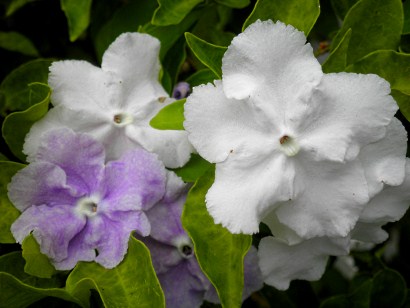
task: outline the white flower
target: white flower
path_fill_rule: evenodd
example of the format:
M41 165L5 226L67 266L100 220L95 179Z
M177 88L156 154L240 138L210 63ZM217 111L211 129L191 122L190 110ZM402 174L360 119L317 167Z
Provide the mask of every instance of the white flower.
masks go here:
M223 75L222 82L195 87L185 106L185 127L189 134L189 139L202 157L216 165L215 182L206 195L207 207L216 223L220 223L234 233L254 233L258 231L259 223L273 211L278 221L294 231L297 236L303 239L311 239L319 237L346 237L353 228L370 196L367 175L373 174L371 170L365 171L358 155L364 146L381 140L398 107L391 96L389 84L383 79L375 75L365 75L349 73L323 74L303 33L281 23L257 21L234 39L223 58ZM389 171L390 181L398 185L403 181L403 176ZM403 163L405 158L399 154L399 160Z
M45 132L58 127L68 127L78 132L89 133L105 145L107 153L107 160L113 160L118 158L127 150L134 148L143 148L157 154L167 167L180 167L188 161L192 147L188 142L186 132L182 131L162 130L157 130L149 126L149 121L163 107L172 101L162 87L158 80L160 65L158 56L160 47L160 43L157 39L146 34L134 33L126 33L119 36L109 47L103 55L101 69L87 62L74 60L54 62L50 68L49 83L53 90L51 100L55 107L41 120L34 125L26 138L24 153L28 154L29 158L36 153L41 135Z

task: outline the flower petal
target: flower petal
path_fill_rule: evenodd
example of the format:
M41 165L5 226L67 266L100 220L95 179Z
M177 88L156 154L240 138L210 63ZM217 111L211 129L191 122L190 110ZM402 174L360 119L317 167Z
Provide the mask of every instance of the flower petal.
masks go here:
M162 96L168 96L158 81L160 68L159 56L160 42L155 38L147 34L139 33L123 33L108 47L103 56L102 63L102 69L106 72L112 72L121 79L122 91L124 100L121 104L122 107L133 105L143 106Z
M184 127L189 133L189 139L200 155L210 162L218 163L224 161L232 154L247 157L251 156L255 157L259 156L261 152L266 152L273 147L276 140L272 136L269 128L272 124L266 123L266 117L246 101L238 101L231 99L227 99L224 93L220 82L215 81L215 86L208 84L203 86L195 87L192 94L188 97L185 106L185 118Z
M258 252L260 268L265 279L265 283L271 285L280 290L286 290L289 286L291 280L302 279L312 281L320 279L324 272L329 255L346 255L349 251L349 239L337 238L333 239L327 238L316 238L304 241L299 244L290 246L280 240L273 237L265 237L260 241Z
M72 205L59 205L52 207L45 205L35 206L33 205L23 212L10 228L17 242L22 243L25 237L33 230L33 235L39 244L41 252L49 257L53 263L58 262L67 258L68 252L68 247L71 241L84 227L87 219L81 218L74 214Z
M47 205L52 207L62 204L74 204L79 197L87 193L87 187L79 186L74 187L67 183L67 178L65 172L58 166L45 162L36 162L19 171L12 179L8 186L8 197L15 207L21 211L28 209L33 205Z
M351 160L355 158L363 146L379 140L384 137L388 125L398 108L396 103L390 95L390 88L388 82L376 75L365 75L349 73L325 74L321 83L309 103L315 111L308 116L294 122L300 141L301 148L312 155L313 159L318 160L326 159L337 161Z
M270 20L263 21L258 20L247 28L244 32L235 37L224 56L222 65L224 90L228 98L243 99L253 94L262 88L271 88L275 92L272 98L272 108L294 101L303 92L307 92L315 86L320 80L322 73L320 65L314 56L312 48L306 41L304 34L293 27L279 22L274 23Z
M101 110L112 109L116 107L119 108L122 100L120 94L121 86L120 79L110 72L105 72L101 69L85 61L71 60L66 60L52 63L48 80L49 84L53 90L51 100L54 106L63 105L64 107L79 111L80 110L87 110L91 112L97 113Z
M163 164L158 160L156 155L141 149L135 149L124 154L120 160L108 162L105 169L105 175L101 193L103 201L101 205L103 210L107 212L118 211L140 210L142 209L146 210L150 208L164 196L165 192L166 172Z
M245 233L250 234L258 232L260 223L262 219L267 213L275 208L277 202L293 199L298 190L294 185L295 172L293 162L290 160L286 159L284 155L277 155L272 157L256 157L252 160L245 161L238 159L230 159L225 162L217 164L214 183L208 191L206 198L207 207L209 212L214 219L216 223L220 223L232 233Z

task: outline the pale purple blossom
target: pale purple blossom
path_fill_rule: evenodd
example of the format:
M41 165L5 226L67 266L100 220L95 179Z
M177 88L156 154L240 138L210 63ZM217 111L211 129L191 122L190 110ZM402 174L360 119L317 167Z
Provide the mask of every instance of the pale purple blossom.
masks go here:
M173 90L172 97L178 100L185 98L188 96L191 89L189 83L185 82L178 82L175 86Z
M150 233L151 225L144 212L149 209L162 198L165 192L166 175L164 166L155 155L141 149L135 149L126 153L118 160L105 163L105 151L103 145L86 134L77 134L68 129L58 129L44 134L36 154L30 157L31 163L15 175L8 187L8 195L11 201L22 213L11 227L12 234L20 244L31 232L39 244L41 252L47 255L56 268L60 270L71 270L78 261L94 261L107 268L113 268L122 260L127 250L130 233L135 231L142 236L146 236Z

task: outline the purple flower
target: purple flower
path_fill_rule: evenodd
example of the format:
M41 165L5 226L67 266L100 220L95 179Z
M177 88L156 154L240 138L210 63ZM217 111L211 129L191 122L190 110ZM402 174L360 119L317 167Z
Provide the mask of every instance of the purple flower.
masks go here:
M187 193L188 187L174 174L170 172L167 175L166 193L164 197L158 204L154 206L146 213L152 225L151 236L143 238L137 235L138 239L142 241L147 245L151 252L153 264L165 295L166 303L167 307L189 308L200 307L203 301L205 300L215 303L220 303L215 289L201 270L194 254L194 247L189 237L184 230L181 223L181 216ZM245 287L243 293L243 299L247 298L251 293L259 289L263 286L262 277L258 265L256 249L252 248L245 258Z
M126 252L130 233L135 230L142 236L147 236L150 232L151 226L144 212L149 209L162 198L165 192L165 168L155 155L140 149L129 151L118 160L105 163L105 153L103 145L87 134L77 134L68 129L59 129L45 133L36 155L28 158L31 163L13 177L8 187L8 194L11 201L23 214L13 223L11 230L16 240L20 243L32 232L40 246L41 252L47 255L58 270L72 269L78 261L95 261L107 268L113 268L122 260Z
M172 97L178 100L182 99L188 96L189 93L191 89L189 84L186 82L180 82L176 84L173 90Z

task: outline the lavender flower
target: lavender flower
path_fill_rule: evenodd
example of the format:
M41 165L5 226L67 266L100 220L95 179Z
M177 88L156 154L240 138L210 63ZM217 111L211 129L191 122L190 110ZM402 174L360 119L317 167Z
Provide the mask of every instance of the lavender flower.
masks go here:
M189 83L185 82L180 82L176 84L173 90L172 97L178 100L185 98L188 96L191 89Z
M147 236L150 232L151 226L144 212L149 209L163 197L165 190L165 168L155 155L141 149L132 150L123 155L119 160L110 162L105 165L105 153L103 145L87 134L77 134L68 129L59 129L45 133L36 156L30 158L31 163L13 177L8 187L10 201L23 213L13 224L11 230L16 240L20 243L32 232L40 247L41 252L47 255L58 270L72 269L78 261L95 261L107 268L113 268L122 260L126 252L130 233L135 230L142 236Z
M152 228L150 236L144 238L136 236L147 245L151 252L153 264L165 295L167 307L190 308L199 307L205 299L206 300L217 304L219 301L216 291L210 282L201 270L194 254L194 247L189 237L184 230L181 223L181 216L186 197L188 187L174 174L169 172L167 176L166 192L164 198L156 205L146 212L149 219L152 224ZM245 258L245 287L243 293L243 299L247 298L251 293L262 287L262 276L259 270L256 249L253 247Z

